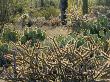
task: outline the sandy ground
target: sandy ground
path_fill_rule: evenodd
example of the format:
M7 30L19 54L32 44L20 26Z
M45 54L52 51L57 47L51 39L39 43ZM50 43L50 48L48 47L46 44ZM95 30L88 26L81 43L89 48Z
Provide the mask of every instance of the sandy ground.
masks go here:
M44 26L38 29L41 29L46 32L47 36L52 37L56 36L61 35L65 36L71 32L71 29L67 29L69 28L62 26L52 27L48 26ZM18 30L19 33L24 32L22 31L26 28L20 28L19 26L15 26L11 24L10 24L4 28L9 28L13 30L14 29ZM32 28L36 28L36 26L32 26L31 28L34 29ZM14 28L13 29L13 27L14 27ZM27 26L27 28L28 28L28 27Z
M0 82L6 82L8 81L0 80Z
M59 27L53 28L45 27L40 28L45 31L47 35L47 36L52 37L61 35L65 36L69 34L71 32L69 31L68 30L66 27Z

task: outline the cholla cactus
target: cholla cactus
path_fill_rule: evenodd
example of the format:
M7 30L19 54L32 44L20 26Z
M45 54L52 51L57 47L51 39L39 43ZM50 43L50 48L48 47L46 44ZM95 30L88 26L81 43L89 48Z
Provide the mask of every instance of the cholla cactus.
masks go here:
M67 46L62 48L58 46L57 42L52 38L51 39L53 43L51 48L47 47L41 45L40 42L37 42L33 48L31 48L25 45L15 44L13 42L14 49L16 53L15 54L14 65L15 63L14 71L16 71L14 74L12 70L10 73L7 71L9 74L12 74L8 77L7 78L11 80L27 82L36 82L38 81L45 82L43 81L48 82L52 81L55 82L72 82L70 81L77 82L95 82L96 79L101 77L105 75L108 75L109 77L109 68L110 70L109 64L107 60L109 59L108 54L109 53L104 52L102 48L96 44L92 43L91 44L92 38L89 40L91 40L90 42L87 38L87 42L86 46L84 45L81 46L77 48L77 42L68 44ZM13 77L13 74L16 75L16 76ZM10 54L13 55L13 54L14 53ZM4 76L6 77L6 75Z

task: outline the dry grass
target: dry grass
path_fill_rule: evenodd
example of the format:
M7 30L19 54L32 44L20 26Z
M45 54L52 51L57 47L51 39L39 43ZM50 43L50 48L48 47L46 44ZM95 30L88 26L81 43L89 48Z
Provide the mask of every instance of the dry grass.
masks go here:
M51 27L42 27L41 29L45 31L47 35L48 36L52 37L61 35L65 36L69 34L70 32L65 28L67 27L55 27L57 28Z
M69 33L72 31L67 29L69 28L62 26L52 27L48 26L44 26L39 29L41 29L46 32L46 34L47 36L52 37L61 35L65 36L69 34ZM16 29L14 30L18 31L19 34L22 35L25 28L21 28L16 26L16 27L13 25L7 25L6 28L8 27L9 28L12 30ZM31 28L33 29L37 28L35 27L35 26Z

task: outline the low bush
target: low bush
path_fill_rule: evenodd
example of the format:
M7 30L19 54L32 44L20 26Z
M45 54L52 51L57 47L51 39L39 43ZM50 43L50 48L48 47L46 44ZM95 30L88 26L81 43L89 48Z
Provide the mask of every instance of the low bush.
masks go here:
M25 44L27 41L31 41L31 46L35 46L33 45L38 41L44 41L46 37L45 33L43 32L39 29L36 31L31 31L27 32L27 31L24 32L24 36L22 36L21 40L21 44Z
M2 41L4 42L8 42L9 44L10 41L15 42L19 41L18 40L18 33L14 32L16 31L12 31L9 29L5 29L2 35Z
M47 7L49 8L38 9L34 11L33 12L33 16L37 17L35 18L40 17L46 17L44 18L49 19L50 15L51 16L55 17L59 15L59 9L57 9L53 7Z

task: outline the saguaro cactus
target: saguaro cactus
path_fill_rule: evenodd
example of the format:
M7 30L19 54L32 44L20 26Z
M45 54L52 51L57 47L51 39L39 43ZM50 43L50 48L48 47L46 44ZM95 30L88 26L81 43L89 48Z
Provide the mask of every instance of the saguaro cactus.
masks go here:
M12 0L0 0L0 32L1 32L4 26L4 24L8 22L10 18L11 12L11 7L10 7L12 4Z

